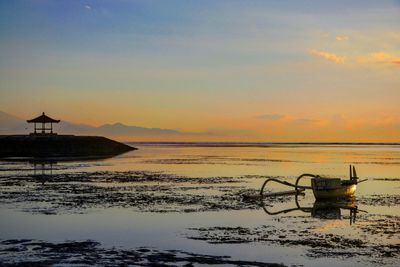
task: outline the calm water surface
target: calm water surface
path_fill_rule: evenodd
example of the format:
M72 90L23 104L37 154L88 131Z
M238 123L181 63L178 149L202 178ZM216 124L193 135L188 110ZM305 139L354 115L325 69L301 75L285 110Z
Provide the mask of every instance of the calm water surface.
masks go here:
M261 147L202 147L178 145L153 145L135 145L140 149L116 157L95 161L78 161L53 163L52 175L81 173L112 172L124 173L133 171L160 172L180 177L203 178L220 178L239 179L240 183L223 183L214 188L194 185L188 192L213 195L223 192L231 187L236 187L254 192L260 188L266 177L275 177L292 182L302 173L312 173L330 177L348 178L348 164L356 165L358 175L361 179L368 178L367 182L359 184L356 194L358 210L356 221L350 225L350 210L341 209L339 218L325 218L313 217L311 212L296 211L274 215L268 215L261 206L249 209L245 208L223 209L205 211L183 212L179 210L171 212L157 212L138 210L133 205L94 206L78 211L72 209L65 212L61 208L50 214L35 212L32 206L40 207L42 203L30 199L29 201L11 200L3 196L0 203L0 239L35 239L57 242L68 240L97 240L105 247L135 248L142 246L164 249L175 249L214 255L229 255L236 259L252 260L311 266L319 266L323 264L342 266L355 266L376 265L376 261L370 261L368 257L310 256L310 246L287 245L276 242L255 241L224 244L211 244L205 240L189 239L199 233L192 229L219 227L242 227L253 229L265 226L273 226L277 229L293 229L293 237L305 229L312 234L331 234L348 238L359 239L370 244L399 244L399 230L389 233L368 231L369 224L375 227L383 220L390 218L389 225L399 221L400 215L399 203L400 187L400 146L283 146ZM30 177L34 172L34 164L27 162L4 162L0 163L0 175L2 179L6 177ZM293 197L271 203L265 203L268 211L273 212L296 207ZM298 200L305 207L314 207L314 197L308 192ZM47 186L37 181L31 194L41 194L40 186ZM9 186L2 184L2 192L25 186L24 184ZM388 266L397 265L397 260L389 257L382 262ZM271 190L288 190L281 186L275 186ZM147 183L151 186L161 184L157 181ZM183 182L175 186L189 186ZM101 181L96 186L104 186ZM120 182L113 185L120 186Z

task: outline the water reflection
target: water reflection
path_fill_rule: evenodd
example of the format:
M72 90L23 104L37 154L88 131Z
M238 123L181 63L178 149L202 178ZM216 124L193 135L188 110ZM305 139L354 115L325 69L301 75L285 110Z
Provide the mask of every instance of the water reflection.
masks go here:
M33 165L33 173L31 177L42 183L42 185L44 185L46 181L50 180L53 175L53 165L56 165L57 163L56 161L48 160L46 161L32 161L29 163Z
M106 246L128 248L146 245L166 249L190 248L194 252L233 255L237 258L282 262L287 265L293 264L306 266L343 265L342 257L346 257L347 266L365 266L360 255L374 255L372 266L386 253L386 259L397 253L391 243L397 243L399 209L398 204L400 164L396 164L400 156L399 148L356 147L264 148L202 148L143 146L139 150L102 161L73 160L42 163L36 161L36 171L33 163L0 161L1 239L35 239L56 242L64 240L95 240ZM258 192L266 176L289 181L294 179L302 172L314 172L330 177L345 177L348 172L342 167L346 163L359 163L360 176L371 179L357 188L357 202L353 205L315 203L311 193L299 198L299 208L293 197L278 197L284 202L271 201L275 206L265 207L269 213L275 213L278 209L292 207L297 210L287 216L269 216L256 209L258 203L243 204L239 197L242 192ZM199 240L187 239L186 230L191 228L215 229L217 238L223 236L237 238L234 234L244 232L240 238L246 242L239 244L213 245ZM357 207L368 210L368 215L362 214ZM352 224L356 221L357 229L349 224L349 212ZM277 185L272 191L279 191L282 185ZM360 240L359 246L350 240ZM262 233L267 241L260 241ZM234 208L223 211L229 206ZM328 253L336 251L334 255Z
M336 200L317 200L314 202L312 207L302 206L298 198L297 194L294 199L295 204L295 208L290 208L273 211L262 202L262 206L265 212L270 215L275 215L283 213L287 213L295 211L301 211L305 213L310 213L311 217L315 218L333 220L341 220L343 217L342 210L349 210L349 221L350 225L356 222L356 216L358 212L366 212L358 209L357 202L355 198Z
M94 166L98 166L99 162L105 160L115 157L114 155L110 156L83 157L67 157L39 158L28 158L30 159L22 158L14 158L0 159L0 160L8 162L27 162L31 166L33 166L33 172L30 176L43 184L48 181L53 177L53 171L60 171L61 169L72 170L78 167Z
M342 210L349 210L350 212L349 221L350 219L350 225L352 225L356 220L356 216L358 212L358 207L355 200L354 200L350 202L339 202L319 201L315 201L312 209L311 210L311 216L315 218L326 219L342 219L342 213L341 215Z

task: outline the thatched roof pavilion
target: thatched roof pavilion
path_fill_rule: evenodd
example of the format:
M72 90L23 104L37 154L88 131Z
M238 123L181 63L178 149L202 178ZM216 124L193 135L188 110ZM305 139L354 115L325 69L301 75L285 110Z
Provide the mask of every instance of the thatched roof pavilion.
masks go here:
M53 123L58 123L61 121L48 117L43 111L42 115L30 120L27 120L28 123L34 123L34 134L53 134ZM47 124L50 123L50 127L48 128L46 128L46 124ZM41 126L36 127L38 122L39 126L41 123Z

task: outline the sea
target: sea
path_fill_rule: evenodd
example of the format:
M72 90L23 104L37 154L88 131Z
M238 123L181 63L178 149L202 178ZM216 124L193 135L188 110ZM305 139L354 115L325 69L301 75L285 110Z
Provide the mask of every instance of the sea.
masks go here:
M400 266L400 144L336 143L158 143L136 142L128 144L139 149L109 158L56 160L9 159L0 161L0 265L37 264L61 266L124 265L207 266L211 265L234 266ZM302 194L257 198L262 185L269 178L294 183L297 177L305 173L331 178L349 179L351 164L360 180L354 198L328 201L316 201L311 189ZM266 193L292 190L293 188L272 181L265 188ZM310 179L306 177L301 180L301 185L310 185Z

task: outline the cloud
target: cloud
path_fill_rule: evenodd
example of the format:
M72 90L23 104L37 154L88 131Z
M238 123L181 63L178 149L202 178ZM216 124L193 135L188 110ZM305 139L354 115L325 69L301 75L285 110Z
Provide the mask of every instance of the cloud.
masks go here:
M212 136L225 136L246 135L253 135L257 132L251 129L235 128L211 128L206 131L206 132L200 134Z
M341 41L348 41L349 39L349 37L344 35L340 36L336 36L336 40L340 42Z
M323 51L314 50L310 50L310 54L324 59L338 64L343 64L345 61L345 57L336 55L336 54L331 53Z
M344 115L340 114L336 114L332 116L331 115L330 122L331 124L335 126L342 126L346 124L346 119Z
M382 52L375 52L377 53L372 53L367 56L369 58L373 61L384 61L391 57L389 54Z
M284 115L280 114L265 114L261 115L255 117L258 119L263 120L275 120L273 121L278 120L284 118Z
M324 59L338 64L342 64L346 62L356 64L388 64L400 66L400 57L381 51L367 54L365 55L352 56L348 57L344 56L339 56L335 54L323 51L313 50L308 51L311 55L319 57Z
M400 57L397 57L392 55L388 53L383 52L379 51L381 52L376 52L361 56L357 57L356 61L359 63L364 64L378 63L391 64L400 65Z
M88 10L91 10L93 8L89 5L84 5L84 8Z
M320 121L315 119L299 118L301 119L297 119L293 120L293 123L296 124L304 125L307 124L311 124L320 122Z

